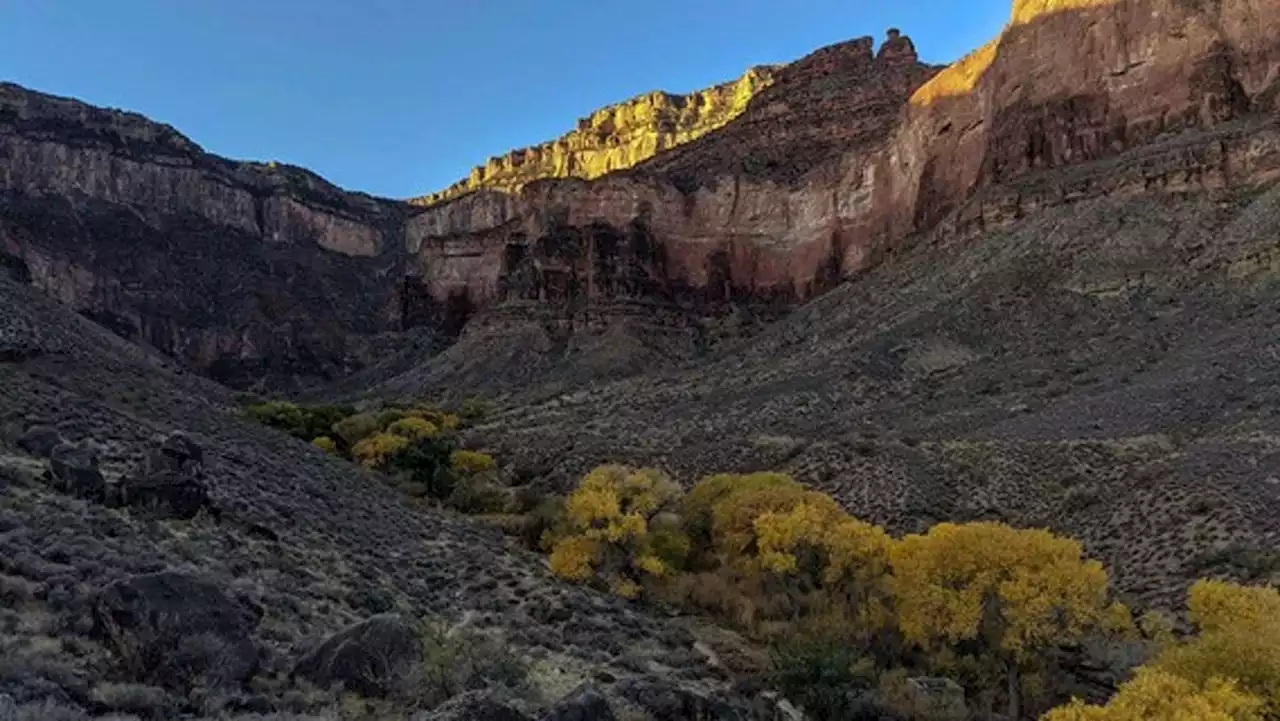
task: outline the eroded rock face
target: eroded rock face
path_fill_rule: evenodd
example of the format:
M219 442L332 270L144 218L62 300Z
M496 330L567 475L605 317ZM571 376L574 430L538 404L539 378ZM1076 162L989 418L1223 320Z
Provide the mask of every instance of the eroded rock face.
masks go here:
M551 178L593 179L610 172L631 168L662 152L690 142L720 128L743 113L754 96L773 82L776 68L763 66L750 69L738 80L685 95L653 92L598 110L579 120L576 129L551 142L512 151L503 156L490 158L485 165L475 167L469 176L445 190L422 197L413 202L422 205L430 205L455 198L480 190L490 189L513 192L530 182Z
M234 386L267 379L276 386L330 378L359 369L376 358L384 335L424 325L447 337L535 338L513 353L567 354L579 347L638 348L657 356L690 355L702 348L710 325L745 307L756 317L782 312L885 259L910 237L967 235L1002 226L1049 206L1115 193L1191 190L1268 182L1280 176L1280 148L1265 127L1280 101L1280 0L1018 0L1003 34L944 71L919 63L911 39L893 29L877 50L871 38L857 38L712 92L687 98L658 95L602 110L566 139L498 160L427 208L343 192L300 170L226 161L209 155L170 128L132 116L0 85L0 252L19 259L32 283L128 337L146 342ZM1085 177L1043 172L1117 155L1136 147L1150 148L1143 161Z
M144 342L237 386L268 375L281 384L342 374L363 363L368 335L400 328L396 284L386 280L400 266L402 212L398 204L343 192L301 169L229 161L207 154L173 129L133 114L106 110L0 83L0 254L20 260L26 279L58 299L133 340Z

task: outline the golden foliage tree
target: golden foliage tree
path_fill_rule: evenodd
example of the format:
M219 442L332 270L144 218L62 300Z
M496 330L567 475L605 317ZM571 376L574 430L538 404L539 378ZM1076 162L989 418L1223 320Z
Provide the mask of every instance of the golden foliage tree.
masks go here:
M1108 602L1108 577L1100 562L1084 559L1080 543L1042 530L1019 530L997 523L939 524L924 535L910 535L893 545L890 552L898 627L907 641L928 650L941 650L966 642L980 642L994 665L1004 667L1011 717L1018 718L1020 695L1020 671L1037 664L1040 654L1048 648L1076 642L1091 631L1123 623L1128 611Z
M389 424L386 429L387 433L406 438L412 441L422 440L435 437L439 434L440 430L436 424L419 417L410 416L395 421Z
M319 436L312 440L311 444L328 454L337 454L337 446L334 440L327 436Z
M557 575L576 581L599 579L621 596L630 597L638 596L643 581L672 574L682 560L678 554L688 546L668 537L672 531L657 526L651 530L650 520L673 505L680 495L679 487L658 471L606 464L589 472L566 501L563 529L547 538L551 546L550 566Z
M386 433L379 434L368 437L356 443L352 450L352 455L355 460L367 468L376 469L382 468L391 456L409 447L411 443L409 439L403 436Z
M492 470L497 466L493 456L480 452L460 449L452 452L450 456L450 466L455 472L473 475L487 472Z
M1267 713L1280 719L1280 592L1273 588L1253 587L1212 580L1200 580L1188 592L1188 611L1199 632L1185 641L1171 644L1157 657L1153 665L1156 669L1177 675L1200 687L1205 687L1215 677L1231 679L1244 691L1261 699Z
M1041 721L1261 721L1263 704L1259 698L1243 691L1232 681L1214 677L1201 684L1162 670L1141 668L1133 679L1121 685L1116 695L1104 706L1088 705L1077 699L1070 704L1053 710L1041 716Z

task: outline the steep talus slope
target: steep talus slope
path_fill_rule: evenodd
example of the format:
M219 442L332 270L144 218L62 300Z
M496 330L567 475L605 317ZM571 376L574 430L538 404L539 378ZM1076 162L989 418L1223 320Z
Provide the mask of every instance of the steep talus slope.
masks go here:
M586 677L621 680L637 676L732 700L686 628L653 619L629 604L553 580L539 558L512 545L495 530L455 516L413 507L378 479L300 442L231 416L227 390L194 375L175 372L151 355L0 273L0 481L0 573L6 600L0 620L6 663L0 665L0 691L20 703L46 699L93 708L101 703L95 685L130 681L130 672L91 635L89 605L106 584L133 574L169 569L194 573L262 610L257 639L269 648L263 678L280 675L319 638L373 614L393 609L413 617L430 614L502 633L510 657L527 659L550 701ZM140 509L121 511L57 492L38 476L45 465L14 442L33 423L53 425L70 441L96 444L108 480L124 474L166 433L185 430L204 450L205 477L220 517L169 521ZM283 701L277 686L267 705Z

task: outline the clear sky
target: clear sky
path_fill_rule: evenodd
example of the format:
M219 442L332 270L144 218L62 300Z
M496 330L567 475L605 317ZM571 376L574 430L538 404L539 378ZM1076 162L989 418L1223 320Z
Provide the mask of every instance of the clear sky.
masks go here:
M346 187L389 197L410 197L443 188L489 156L558 136L595 108L652 90L685 92L734 78L751 65L790 61L824 45L862 35L882 39L885 29L897 26L912 37L926 62L950 62L995 35L1009 14L1009 0L458 0L0 0L0 78L43 91L136 111L172 125L210 151L235 158L279 161L305 166Z

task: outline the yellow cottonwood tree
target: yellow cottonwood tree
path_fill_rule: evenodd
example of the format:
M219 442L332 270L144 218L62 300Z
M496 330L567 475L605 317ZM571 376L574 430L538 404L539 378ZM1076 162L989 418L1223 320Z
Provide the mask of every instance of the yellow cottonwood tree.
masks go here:
M1239 689L1234 682L1215 677L1200 685L1174 674L1155 669L1141 668L1133 679L1121 685L1116 695L1104 706L1090 706L1076 699L1071 704L1057 708L1041 716L1041 721L1261 721L1263 704L1260 699Z
M386 433L381 433L362 439L352 449L352 455L354 459L367 468L377 469L382 467L391 456L402 450L409 447L411 441L403 436Z
M564 527L558 537L552 538L550 564L553 572L568 579L582 582L597 577L620 595L631 598L638 595L644 578L669 576L683 560L675 554L682 548L687 552L687 544L665 537L675 531L660 527L651 530L650 521L680 498L680 488L658 471L606 464L589 472L566 501Z
M1267 713L1280 719L1280 591L1274 588L1252 587L1212 580L1200 580L1191 587L1188 594L1188 610L1199 632L1185 641L1167 646L1152 664L1156 669L1177 675L1196 685L1204 686L1215 677L1231 679L1244 691L1261 699Z
M1123 607L1108 603L1108 577L1100 562L1084 559L1079 542L1041 530L1018 530L999 523L939 524L924 535L909 535L891 547L892 582L899 628L906 640L928 650L939 650L968 641L980 641L990 655L989 661L1006 672L1011 717L1018 718L1020 695L1020 671L1038 664L1040 654L1048 648L1077 641L1092 630L1123 623L1128 614Z
M410 416L395 421L389 424L386 429L387 433L406 438L412 441L422 440L434 437L439 434L439 427L430 421L417 417Z

